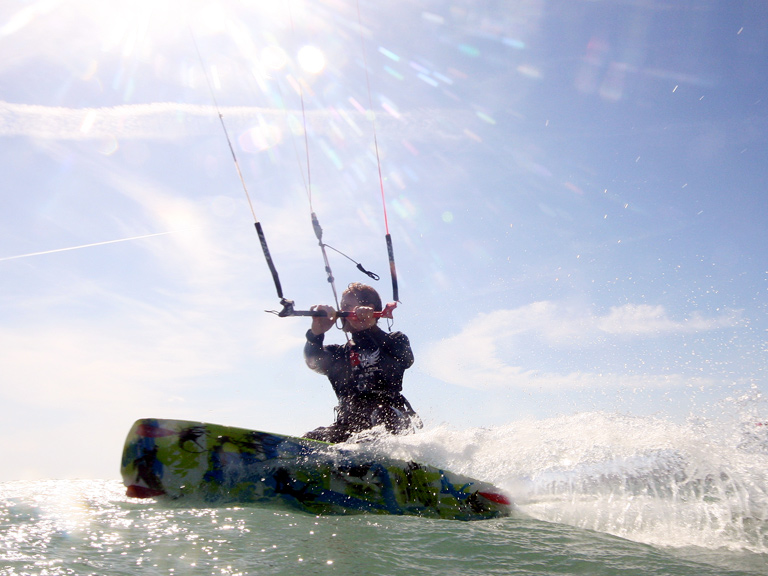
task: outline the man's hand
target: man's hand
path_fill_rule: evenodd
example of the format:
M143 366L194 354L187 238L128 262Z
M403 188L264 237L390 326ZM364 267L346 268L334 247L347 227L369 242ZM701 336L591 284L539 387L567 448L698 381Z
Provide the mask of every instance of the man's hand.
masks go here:
M346 318L346 324L350 329L351 332L356 332L369 329L376 325L377 320L375 316L375 312L373 308L368 306L356 306L349 317Z
M336 312L333 307L326 305L317 305L310 308L311 311L324 311L327 316L314 316L312 320L311 330L314 335L318 335L323 334L329 330L334 326L336 319Z

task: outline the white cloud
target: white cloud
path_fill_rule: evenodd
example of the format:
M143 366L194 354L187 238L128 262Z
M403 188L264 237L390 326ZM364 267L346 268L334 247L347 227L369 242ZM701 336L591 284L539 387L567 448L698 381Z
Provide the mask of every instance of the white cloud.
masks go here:
M739 314L735 312L708 319L696 313L681 321L671 319L664 307L632 304L612 308L606 316L599 316L589 311L547 301L542 301L511 310L500 310L479 315L468 323L459 334L441 340L431 345L420 358L424 371L438 379L458 385L474 388L519 387L550 388L666 386L692 383L691 379L675 374L602 373L587 369L561 373L517 365L508 357L510 347L528 352L538 343L550 351L560 351L564 356L575 355L588 356L590 349L602 349L607 339L660 336L664 334L696 332L734 326L738 323ZM705 383L704 379L693 379L699 384Z
M143 404L149 398L190 397L189 383L227 373L238 368L245 359L251 359L258 365L266 360L273 361L290 351L299 356L304 334L295 324L281 319L272 320L249 303L203 297L193 294L179 297L171 307L156 306L118 296L91 292L84 299L100 301L101 318L81 318L51 309L51 315L21 328L17 326L0 330L0 363L3 367L3 389L0 397L32 406L55 406L71 409L91 405L118 407L127 403Z
M697 313L692 314L689 318L678 321L671 319L663 306L657 306L628 304L620 307L612 307L608 315L596 319L596 326L599 330L611 334L631 334L635 335L648 334L659 334L667 332L693 332L721 328L735 325L739 319L739 312L730 312L714 318L706 318Z

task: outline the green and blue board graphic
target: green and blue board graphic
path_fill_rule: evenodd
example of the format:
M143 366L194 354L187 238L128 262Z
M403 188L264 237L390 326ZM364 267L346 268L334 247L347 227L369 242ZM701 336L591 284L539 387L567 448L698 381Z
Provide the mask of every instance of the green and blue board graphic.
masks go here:
M341 514L360 513L414 515L436 518L467 520L486 519L509 515L513 505L500 490L490 484L445 471L430 465L372 455L358 446L335 445L312 440L213 424L177 420L141 419L134 424L127 437L123 453L121 470L128 496L168 499L192 499L212 504L281 502L314 514Z

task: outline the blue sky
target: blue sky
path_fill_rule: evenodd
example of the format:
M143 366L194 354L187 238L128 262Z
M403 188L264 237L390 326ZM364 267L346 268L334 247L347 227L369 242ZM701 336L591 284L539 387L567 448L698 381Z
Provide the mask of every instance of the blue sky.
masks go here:
M310 198L329 242L383 277L376 285L385 299L391 298L370 104L371 100L402 297L393 328L409 334L418 362L406 375L405 393L428 424L463 429L596 410L685 419L734 396L763 392L768 351L766 224L766 58L768 10L763 2L703 1L366 2L349 0L271 2L9 1L0 6L0 168L3 178L0 218L0 452L5 463L0 478L117 477L122 439L135 418L187 418L297 434L332 421L334 400L328 381L307 370L300 355L308 320L270 316L278 301L253 228L253 219L204 77L208 75L288 297L300 308L333 301L310 222ZM338 287L365 279L346 259L330 254ZM304 98L312 187L308 194L299 82Z

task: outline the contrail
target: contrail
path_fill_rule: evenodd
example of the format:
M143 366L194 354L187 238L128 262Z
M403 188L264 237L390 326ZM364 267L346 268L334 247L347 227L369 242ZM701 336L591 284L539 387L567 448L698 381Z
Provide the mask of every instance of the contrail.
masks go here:
M91 108L73 108L11 103L0 99L0 136L24 136L48 140L82 140L103 138L163 140L211 134L211 125L219 121L219 113L214 106L166 102ZM463 137L458 128L477 118L476 113L463 110L434 108L400 112L400 119L383 114L376 121L383 131L394 137L420 141L431 135L455 140ZM220 108L232 130L243 131L266 124L283 125L286 112L301 118L301 111L251 106L231 106ZM334 120L338 114L349 126L348 138L364 136L358 124L367 118L365 111L341 108L339 112L328 110L310 110L305 113L313 132L324 134L336 133L340 129Z
M92 247L115 243L123 242L158 236L174 233L174 231L167 231L164 232L148 234L127 238L112 240L101 242L69 247L37 252L19 255L0 258L0 261L4 261L24 258L61 252L75 250L83 248Z

